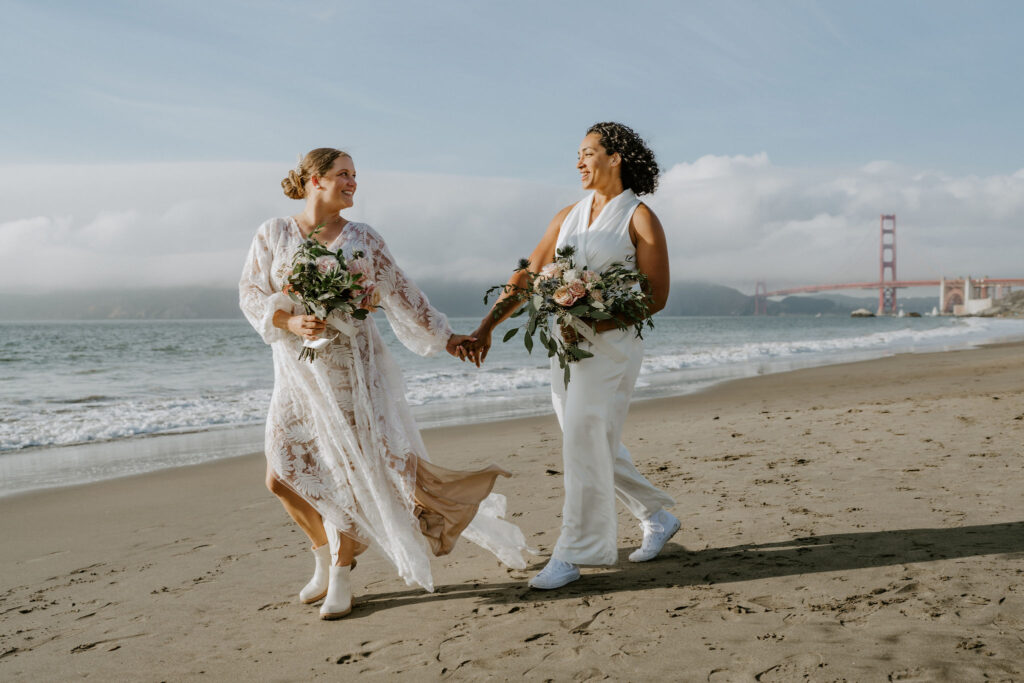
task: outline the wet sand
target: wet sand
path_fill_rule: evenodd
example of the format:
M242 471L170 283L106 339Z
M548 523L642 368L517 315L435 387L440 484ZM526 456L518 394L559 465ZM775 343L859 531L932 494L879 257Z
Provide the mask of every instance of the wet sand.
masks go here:
M433 563L436 594L405 586L382 557L368 551L353 574L357 600L350 618L327 623L295 597L312 569L307 543L263 485L264 459L258 455L0 500L3 551L0 557L0 680L307 680L358 675L368 680L496 679L749 681L1024 680L1024 344L1009 344L968 351L903 356L734 381L695 395L634 403L624 438L644 474L674 495L683 527L658 559L638 566L625 560L641 538L637 524L620 511L620 562L614 567L585 569L582 580L553 592L530 591L524 582L546 557L525 572L504 569L490 554L466 542ZM560 433L552 416L425 432L427 445L438 464L468 468L495 461L516 475L497 484L531 542L546 552L556 540L561 499Z

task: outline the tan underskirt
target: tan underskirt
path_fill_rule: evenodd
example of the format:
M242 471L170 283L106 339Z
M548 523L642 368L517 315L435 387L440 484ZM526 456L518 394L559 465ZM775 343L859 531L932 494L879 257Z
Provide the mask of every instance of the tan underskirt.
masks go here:
M498 476L510 477L510 473L494 465L478 471L449 470L421 459L417 464L415 488L415 514L419 520L421 531L426 538L435 556L448 554L453 548L459 536L475 516L479 505L490 493Z

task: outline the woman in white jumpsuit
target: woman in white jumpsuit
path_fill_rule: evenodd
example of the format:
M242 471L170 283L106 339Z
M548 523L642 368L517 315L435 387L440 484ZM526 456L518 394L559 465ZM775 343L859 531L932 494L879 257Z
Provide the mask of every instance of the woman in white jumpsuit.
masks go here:
M596 321L597 343L580 340L580 345L595 355L574 364L567 388L555 358L551 360L553 405L563 431L564 501L561 532L548 565L529 582L532 587L546 589L558 588L580 577L578 565L611 565L617 561L615 498L619 498L640 521L644 532L643 545L628 557L633 562L652 560L681 525L665 508L674 505L672 498L652 485L637 470L627 449L621 443L622 430L643 356L643 342L632 329L620 330L614 321ZM580 145L577 165L583 189L591 191L583 200L558 212L531 256L529 271L538 272L554 259L557 248L574 245L576 264L601 273L615 262L633 265L649 279L648 302L652 314L664 308L669 288L669 263L663 228L654 213L636 197L656 189L658 169L653 153L633 130L619 123L599 123L591 127ZM468 346L478 363L486 356L494 327L515 312L511 301L501 298L472 335L478 341ZM509 282L521 288L525 283L525 274L517 272Z

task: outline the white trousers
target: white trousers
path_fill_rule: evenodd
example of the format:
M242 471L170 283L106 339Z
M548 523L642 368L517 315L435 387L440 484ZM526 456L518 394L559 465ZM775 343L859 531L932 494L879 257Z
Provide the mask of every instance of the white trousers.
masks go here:
M626 362L614 362L584 341L580 345L596 355L572 364L570 382L566 388L557 360L553 358L551 374L553 405L563 432L563 463L565 496L560 536L551 555L557 559L575 564L608 565L617 563L617 532L616 497L640 520L648 519L660 509L674 505L674 500L649 482L636 470L629 452L621 443L621 434L643 357L643 341L631 330L613 330L601 334L601 341L615 347L627 357Z

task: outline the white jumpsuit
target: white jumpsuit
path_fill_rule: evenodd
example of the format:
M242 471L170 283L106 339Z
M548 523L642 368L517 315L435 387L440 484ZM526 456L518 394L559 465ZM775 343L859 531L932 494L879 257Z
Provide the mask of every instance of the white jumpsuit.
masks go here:
M609 565L617 562L617 535L616 496L639 520L647 519L660 509L674 505L672 498L655 487L638 472L627 449L621 443L621 434L643 355L643 341L630 329L601 332L600 341L617 349L626 358L615 360L589 342L581 341L581 346L596 355L573 364L570 382L566 388L556 357L552 359L551 376L554 408L563 432L564 501L561 532L552 554L557 559L575 564ZM590 225L592 193L574 206L560 228L557 247L575 246L575 264L601 273L616 261L635 265L635 248L628 233L631 218L640 201L628 188L609 202Z

